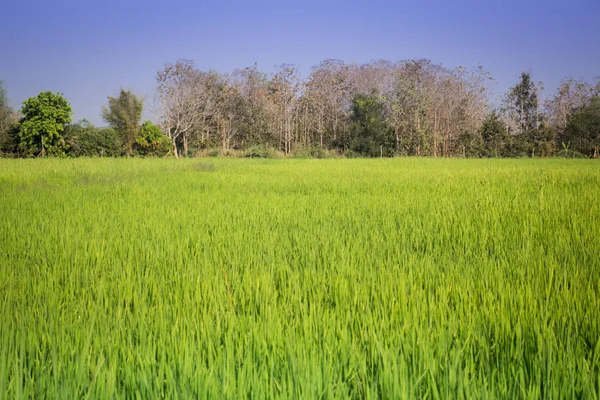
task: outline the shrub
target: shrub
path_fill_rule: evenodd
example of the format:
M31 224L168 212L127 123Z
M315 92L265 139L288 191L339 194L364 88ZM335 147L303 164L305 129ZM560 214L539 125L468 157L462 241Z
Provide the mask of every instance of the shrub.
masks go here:
M134 146L134 150L136 154L146 156L165 156L171 151L171 140L163 134L159 128L150 121L145 121L139 133L136 138L136 142Z
M76 157L80 156L95 157L114 157L121 156L124 152L122 143L120 138L116 131L111 128L98 128L85 119L81 121L67 126L65 130L64 136L69 148L68 155Z
M276 154L276 150L263 145L253 145L245 151L245 158L275 158Z

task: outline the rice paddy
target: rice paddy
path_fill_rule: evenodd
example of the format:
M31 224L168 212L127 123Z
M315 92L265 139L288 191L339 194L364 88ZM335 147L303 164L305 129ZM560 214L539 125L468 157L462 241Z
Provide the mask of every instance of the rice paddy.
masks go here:
M600 398L600 164L591 160L461 160L408 158L379 160L97 159L0 160L0 398L453 398Z

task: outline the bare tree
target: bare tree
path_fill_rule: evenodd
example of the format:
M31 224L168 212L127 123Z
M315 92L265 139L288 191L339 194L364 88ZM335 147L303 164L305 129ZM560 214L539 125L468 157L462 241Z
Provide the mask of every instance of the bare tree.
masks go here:
M430 155L435 157L439 155L448 156L457 151L457 139L461 132L467 130L473 131L479 128L485 116L487 107L487 83L490 76L480 69L470 72L463 68L449 70L428 60L409 60L401 64L395 69L392 89L384 96L388 120L394 132L396 140L396 152L405 154Z
M275 136L273 118L273 109L270 98L269 91L269 79L267 74L260 71L255 63L253 66L243 69L234 71L231 78L232 83L238 88L240 95L244 100L245 112L248 118L244 134L243 143L260 143L268 145L272 145L275 141Z
M275 74L272 78L269 87L269 97L273 105L276 126L279 136L280 148L287 154L291 153L293 143L296 121L296 111L298 99L299 83L299 79L295 67L285 64L280 67L280 71Z
M316 130L319 137L320 146L324 148L326 133L329 133L331 139L336 140L339 134L344 131L344 124L348 118L351 101L351 92L349 76L349 69L347 65L341 61L328 59L322 62L317 66L313 68L306 85L306 94L309 101L314 120L313 126Z
M4 140L4 138L8 131L9 127L16 119L13 111L9 104L8 98L6 94L4 87L3 81L0 81L0 141Z
M158 86L157 91L159 119L159 123L164 133L172 140L173 152L176 159L179 155L177 144L180 135L183 143L183 155L187 157L189 134L202 114L201 81L202 76L191 60L180 60L173 64L167 64L163 70L158 72L156 77Z
M375 91L383 98L386 98L393 88L394 79L394 75L399 65L386 60L379 60L364 64L351 64L348 71L350 86L353 94L361 93L366 94L370 94Z
M411 60L399 63L377 61L364 64L346 64L337 60L325 60L313 68L307 80L300 81L295 67L285 64L271 77L259 71L256 65L235 71L230 75L199 72L189 61L180 61L173 65L168 65L158 74L160 109L160 120L165 132L172 140L175 154L179 145L187 152L188 137L199 138L202 146L218 145L224 150L258 144L277 145L288 155L299 145L309 148L316 145L322 148L347 150L350 138L348 128L351 122L352 100L356 94L376 95L382 106L385 120L395 133L397 154L438 155L448 156L456 152L459 135L466 130L475 131L481 124L486 112L487 100L485 81L486 75L480 70L472 72L462 68L449 70L428 60Z

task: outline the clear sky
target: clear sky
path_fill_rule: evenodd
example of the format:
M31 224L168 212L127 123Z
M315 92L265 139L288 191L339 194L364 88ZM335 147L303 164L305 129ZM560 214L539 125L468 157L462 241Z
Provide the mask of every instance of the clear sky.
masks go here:
M600 0L544 1L513 0L445 1L436 0L392 1L315 1L311 0L277 1L217 1L39 0L3 0L0 6L0 80L4 80L12 104L18 109L23 100L46 90L63 93L73 106L76 119L86 118L94 123L102 125L100 113L108 95L116 95L121 87L151 99L155 84L155 73L167 63L182 58L194 60L200 69L227 72L257 63L261 70L270 72L283 63L296 64L304 76L323 59L334 58L349 62L365 62L378 59L395 61L414 58L428 58L447 67L482 65L496 79L495 92L500 94L517 81L521 70L532 70L534 80L544 82L546 96L552 94L561 80L569 76L590 80L600 74Z

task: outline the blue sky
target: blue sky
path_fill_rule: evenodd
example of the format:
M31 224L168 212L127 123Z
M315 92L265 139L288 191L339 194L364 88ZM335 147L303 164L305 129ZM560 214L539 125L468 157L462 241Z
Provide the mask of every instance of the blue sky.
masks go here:
M257 62L260 69L270 72L283 63L296 64L305 77L312 66L329 57L355 63L385 58L394 61L415 58L428 58L449 67L482 65L495 79L494 91L500 94L517 81L521 70L532 70L535 81L544 81L546 96L551 95L561 80L569 76L590 80L600 74L600 1L513 1L440 1L436 0L412 1L233 1L211 2L194 1L36 0L4 0L0 8L0 75L13 105L18 108L23 100L45 90L63 93L73 106L76 119L85 118L102 126L101 109L109 95L116 95L121 87L151 98L155 85L155 73L166 63L182 58L194 60L200 69L228 72Z

